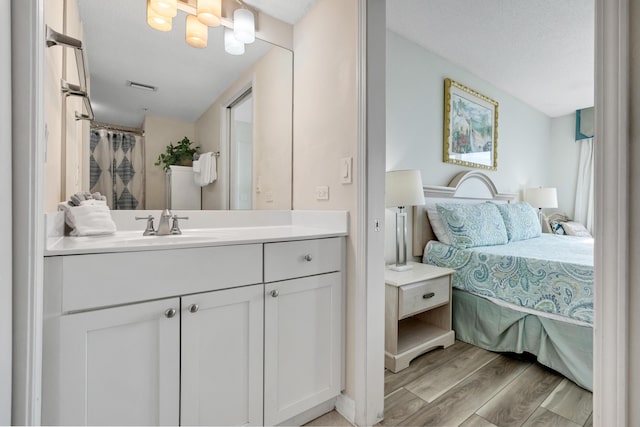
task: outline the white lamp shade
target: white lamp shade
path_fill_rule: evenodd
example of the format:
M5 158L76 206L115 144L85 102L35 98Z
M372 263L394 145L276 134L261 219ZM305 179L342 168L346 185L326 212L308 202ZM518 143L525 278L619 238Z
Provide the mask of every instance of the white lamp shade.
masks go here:
M240 55L244 54L245 50L244 43L240 42L235 38L233 30L229 29L230 28L225 28L224 33L224 43L225 51L232 55Z
M177 0L150 0L148 4L156 13L162 16L169 18L175 17L177 14Z
M255 26L254 15L249 9L239 8L234 11L233 18L233 25L235 38L239 41L246 44L255 42Z
M524 193L524 200L529 203L532 207L537 208L558 208L557 195L556 188L527 188Z
M186 26L186 40L188 44L194 47L199 48L204 48L207 46L208 34L208 27L204 24L198 20L198 18L194 15L187 15Z
M172 19L173 18L158 14L151 6L149 0L148 0L147 7L147 21L148 25L157 30L162 31L170 31L172 28Z
M221 23L221 0L197 0L197 16L198 20L204 24L213 27L219 26Z
M398 170L396 171L390 171L386 173L386 184L385 199L387 207L391 207L423 205L425 204L421 174L419 170Z

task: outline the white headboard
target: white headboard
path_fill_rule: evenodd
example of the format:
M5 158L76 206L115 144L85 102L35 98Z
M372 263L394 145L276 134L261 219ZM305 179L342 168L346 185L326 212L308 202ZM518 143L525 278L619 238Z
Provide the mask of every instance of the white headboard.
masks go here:
M441 202L479 202L489 200L500 201L508 203L515 199L518 195L510 193L499 193L491 179L486 175L477 171L465 171L457 174L446 187L438 186L424 186L423 189L426 203ZM413 246L412 251L414 256L422 257L424 249L428 241L437 239L434 235L428 220L425 206L415 206L413 213Z

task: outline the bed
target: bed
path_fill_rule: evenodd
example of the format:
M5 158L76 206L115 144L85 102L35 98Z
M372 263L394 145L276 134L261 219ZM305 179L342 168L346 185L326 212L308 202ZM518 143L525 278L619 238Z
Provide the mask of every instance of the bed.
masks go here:
M424 187L426 206L415 207L413 215L413 255L421 257L423 262L454 269L452 305L453 309L453 328L458 339L492 351L535 354L538 362L562 374L585 389L592 390L593 258L593 240L589 238L544 234L520 239L509 234L508 242L499 237L500 244L482 245L462 244L458 241L438 241L431 225L430 216L438 235L442 236L441 225L434 212L436 205L443 216L447 214L445 206L469 205L468 210L495 204L500 212L511 211L516 208L515 195L499 193L491 180L480 172L471 171L457 174L447 187ZM511 224L513 230L518 233L517 224Z

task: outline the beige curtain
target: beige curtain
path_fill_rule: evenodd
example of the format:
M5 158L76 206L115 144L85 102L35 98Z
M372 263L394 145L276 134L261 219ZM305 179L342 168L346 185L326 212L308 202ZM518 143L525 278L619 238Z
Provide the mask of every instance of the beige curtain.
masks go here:
M579 162L578 177L577 181L574 214L574 219L583 224L590 232L593 236L594 214L594 152L593 148L594 142L594 138L580 140L575 143L581 144Z

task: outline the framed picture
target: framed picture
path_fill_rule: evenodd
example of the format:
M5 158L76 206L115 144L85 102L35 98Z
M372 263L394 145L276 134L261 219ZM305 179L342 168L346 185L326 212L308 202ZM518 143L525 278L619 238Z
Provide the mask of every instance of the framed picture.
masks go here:
M444 134L443 161L449 163L492 170L497 170L498 124L498 102L491 99L467 87L447 78L445 82L444 111Z

